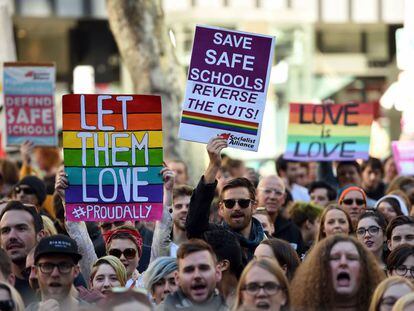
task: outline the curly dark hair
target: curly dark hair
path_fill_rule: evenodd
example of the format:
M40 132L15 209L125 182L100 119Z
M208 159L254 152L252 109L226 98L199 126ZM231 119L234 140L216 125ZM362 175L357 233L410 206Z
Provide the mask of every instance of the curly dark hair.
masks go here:
M355 238L343 235L335 235L326 238L317 243L306 257L304 261L297 270L291 284L291 302L295 311L302 311L331 310L335 308L336 299L336 295L332 281L330 266L330 253L335 244L342 242L349 242L355 245L358 251L360 264L361 268L360 272L359 287L355 299L359 310L368 310L370 299L376 287L385 277L384 273L379 267L373 254L366 250L364 246L355 239Z

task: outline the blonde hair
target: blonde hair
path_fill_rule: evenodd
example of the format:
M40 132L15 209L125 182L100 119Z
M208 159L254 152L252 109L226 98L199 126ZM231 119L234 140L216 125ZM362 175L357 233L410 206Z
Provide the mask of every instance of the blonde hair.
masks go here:
M12 300L14 301L15 306L13 310L16 311L23 311L25 310L25 306L22 299L21 295L19 293L14 287L9 284L5 282L0 282L0 289L2 288L8 291Z
M57 235L58 233L52 221L48 216L42 215L41 216L43 224L44 230L44 231L47 237L48 236Z
M404 311L407 306L414 304L414 293L410 293L406 295L405 295L399 299L397 301L392 310L393 311Z
M243 309L243 304L242 297L241 293L246 281L246 277L249 271L254 267L259 267L267 271L271 274L276 277L286 297L286 302L281 310L289 310L290 300L289 285L286 277L282 269L278 263L275 259L263 258L258 259L254 259L249 262L244 269L240 277L237 289L234 310L238 310Z
M90 283L92 286L92 281L98 270L100 265L105 264L107 264L111 266L114 270L116 275L119 282L122 287L126 285L127 279L127 274L125 266L122 263L117 257L111 255L107 255L98 259L93 265L90 277Z
M369 311L379 311L381 300L386 290L390 288L392 286L399 284L404 284L408 286L413 292L414 290L414 286L408 279L398 276L393 276L385 279L379 284L375 290L371 300L371 303L369 307Z

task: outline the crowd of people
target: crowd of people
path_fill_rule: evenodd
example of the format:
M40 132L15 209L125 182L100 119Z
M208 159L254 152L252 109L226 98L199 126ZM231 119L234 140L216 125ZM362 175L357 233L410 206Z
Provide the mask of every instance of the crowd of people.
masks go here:
M65 189L69 186L59 148L36 147L28 141L22 145L20 162L0 158L0 311L42 310L290 310L294 311L325 310L414 311L414 177L398 175L392 155L384 160L370 158L361 162L297 162L284 159L282 155L275 159L276 170L273 175L261 176L253 169L246 167L244 162L224 155L227 141L221 137L214 137L207 145L209 164L194 188L189 184L189 174L186 163L183 159L167 160L163 170L164 192L162 218L154 223L120 219L113 222L73 222L65 220Z

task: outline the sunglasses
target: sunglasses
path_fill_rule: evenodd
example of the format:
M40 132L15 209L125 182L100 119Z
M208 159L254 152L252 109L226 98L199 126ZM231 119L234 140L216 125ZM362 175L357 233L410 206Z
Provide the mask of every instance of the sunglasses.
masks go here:
M36 193L34 189L30 188L22 188L18 186L14 188L16 189L15 190L16 194L19 194L23 192L24 194L29 195L34 194Z
M240 207L244 209L245 208L249 207L251 200L249 199L225 199L227 200L223 200L223 202L224 206L228 209L232 209L235 205L237 203Z
M134 259L136 256L137 252L135 249L131 248L126 248L126 249L122 251L119 249L110 249L108 252L108 254L114 256L121 259L122 253L126 259L129 260Z
M350 198L342 200L342 203L346 205L351 205L355 202L356 205L360 206L365 205L365 200L361 199L355 199Z

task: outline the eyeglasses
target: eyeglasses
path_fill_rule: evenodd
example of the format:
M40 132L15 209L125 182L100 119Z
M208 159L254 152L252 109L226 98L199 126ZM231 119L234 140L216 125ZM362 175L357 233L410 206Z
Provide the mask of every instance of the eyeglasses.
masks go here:
M371 226L366 229L362 227L357 229L356 232L357 235L360 236L365 236L366 232L368 232L370 236L376 235L378 234L381 228L376 226Z
M402 266L398 266L395 270L396 274L400 276L404 276L407 274L408 270L413 278L414 276L414 266L413 266L410 268L404 265L400 265Z
M51 274L56 266L61 274L65 274L69 273L74 266L75 265L73 263L63 262L57 264L51 263L41 263L37 264L37 267L39 267L40 271L45 274Z
M116 221L114 222L106 222L101 224L100 227L103 229L101 230L107 231L111 230L113 227L117 227L121 226L125 224L125 221Z
M245 208L249 207L251 200L249 199L225 199L227 200L223 200L224 205L227 209L231 209L235 206L236 202L237 202L240 207L244 209Z
M259 289L263 289L265 293L269 295L273 295L277 293L279 290L284 289L280 285L274 282L266 282L261 284L254 282L250 282L252 283L247 283L243 288L242 286L242 290L246 291L246 292L251 295L255 295L261 290Z
M126 248L125 250L115 249L110 249L108 252L108 254L114 256L121 259L122 253L126 259L129 260L130 260L136 257L137 252L135 249L131 248Z
M277 196L281 196L285 193L277 189L267 188L258 188L261 190L266 194L268 195L272 193L273 193Z
M359 206L365 205L365 200L356 198L356 199L349 198L347 199L342 200L342 203L346 205L352 205L354 203Z
M9 300L0 300L0 310L5 311L11 311L15 309L15 304L13 300L11 299L7 299Z
M29 187L22 188L18 186L14 188L16 189L15 190L16 194L20 194L22 192L25 194L29 195L37 193L35 191L35 190Z

